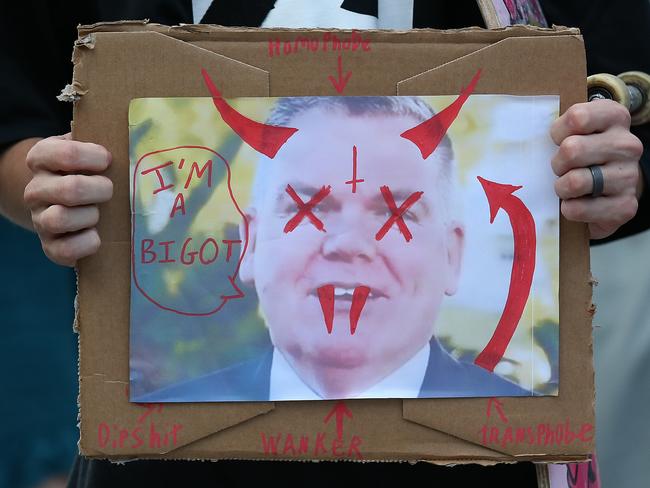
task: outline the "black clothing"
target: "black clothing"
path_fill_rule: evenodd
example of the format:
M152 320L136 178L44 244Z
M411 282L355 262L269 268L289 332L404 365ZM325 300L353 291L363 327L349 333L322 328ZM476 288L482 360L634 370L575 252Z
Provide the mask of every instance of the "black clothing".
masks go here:
M192 23L192 0L146 0L48 1L21 0L2 7L0 18L0 38L3 48L0 55L4 76L0 77L0 150L24 138L65 133L70 129L71 104L57 102L55 97L71 77L70 57L77 25L105 21L146 18L164 24ZM358 486L409 485L429 480L437 486L468 486L477 479L486 486L536 486L534 466L529 463L489 467L467 466L449 468L420 463L416 465L388 463L274 463L237 461L207 462L139 461L120 465L78 458L69 485L97 488L121 486L237 486L281 480L283 484L306 484L313 486L354 483ZM646 0L624 0L617 2L602 0L541 0L549 23L581 27L585 37L589 72L617 72L629 70L650 71L650 45L647 41L647 32L650 25L650 3ZM414 27L452 28L483 24L475 0L439 1L414 0ZM274 0L215 0L204 16L203 23L258 26L274 4ZM636 218L615 235L621 236L650 227L649 198L645 197ZM643 163L647 185L650 190L650 123L635 131L646 147Z
M216 462L143 460L119 465L103 461L90 461L77 457L68 486L88 488L150 488L186 488L274 487L291 488L296 487L321 488L346 487L365 488L430 486L434 488L470 488L477 486L508 488L537 488L535 467L533 463L502 464L486 467L475 465L465 465L453 467L438 466L427 463L398 463L320 462L316 463L304 462L260 461L247 462L226 460Z

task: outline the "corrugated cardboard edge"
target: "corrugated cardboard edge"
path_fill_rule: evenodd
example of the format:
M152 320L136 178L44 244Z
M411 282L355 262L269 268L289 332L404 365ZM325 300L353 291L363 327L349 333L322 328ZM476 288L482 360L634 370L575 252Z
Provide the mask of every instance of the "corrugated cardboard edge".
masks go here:
M315 32L319 33L332 32L339 32L344 33L351 32L351 29L322 28L294 28L290 29L282 28L232 27L212 24L182 24L171 26L149 22L148 20L122 20L124 21L102 22L77 26L80 37L96 32L107 32L156 31L170 35L185 33L242 33L242 32L266 36L269 32L286 33ZM555 25L551 27L541 27L525 25L515 25L488 29L478 26L473 26L454 29L444 29L418 28L406 30L378 29L362 29L364 33L380 34L385 33L391 35L405 33L411 35L419 32L452 35L460 33L482 33L489 36L506 32L510 35L518 35L527 36L552 32L560 34L579 34L580 32L578 28Z

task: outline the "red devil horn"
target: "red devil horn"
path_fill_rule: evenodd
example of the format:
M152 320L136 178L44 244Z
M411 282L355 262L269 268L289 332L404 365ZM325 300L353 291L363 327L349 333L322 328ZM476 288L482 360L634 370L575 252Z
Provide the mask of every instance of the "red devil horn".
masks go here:
M408 139L412 142L420 149L423 159L425 159L432 154L446 134L449 128L456 118L463 105L474 90L481 74L481 70L479 69L467 87L463 89L457 99L444 109L427 120L412 128L402 133L401 137Z
M250 119L241 114L231 107L223 98L220 92L215 85L206 70L201 70L206 85L211 94L215 106L226 124L236 133L240 136L242 140L256 150L272 159L283 145L298 129L294 128L269 125L257 122Z

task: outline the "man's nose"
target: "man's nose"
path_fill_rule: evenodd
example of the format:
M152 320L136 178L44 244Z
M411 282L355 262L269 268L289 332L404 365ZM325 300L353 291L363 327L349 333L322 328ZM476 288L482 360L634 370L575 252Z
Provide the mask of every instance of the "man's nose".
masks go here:
M348 215L339 225L328 228L324 237L322 248L323 255L329 259L335 259L347 261L352 261L359 259L368 261L374 259L377 253L377 244L374 235L361 219L351 218Z

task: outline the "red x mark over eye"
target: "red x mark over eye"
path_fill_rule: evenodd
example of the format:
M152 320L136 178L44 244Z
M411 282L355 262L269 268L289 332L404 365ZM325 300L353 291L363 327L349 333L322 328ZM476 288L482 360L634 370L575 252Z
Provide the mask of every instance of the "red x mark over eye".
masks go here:
M298 213L288 221L284 228L284 232L288 233L294 230L305 217L309 219L314 226L320 231L326 232L325 231L323 222L314 215L312 211L314 207L328 195L331 190L331 186L323 186L306 204L289 184L286 186L286 191L295 202L298 208Z
M423 194L422 191L412 193L398 208L391 192L388 186L382 186L380 189L386 203L392 214L377 233L375 237L377 241L381 240L395 223L408 243L412 238L412 235L402 217L405 212L416 202L420 199Z

